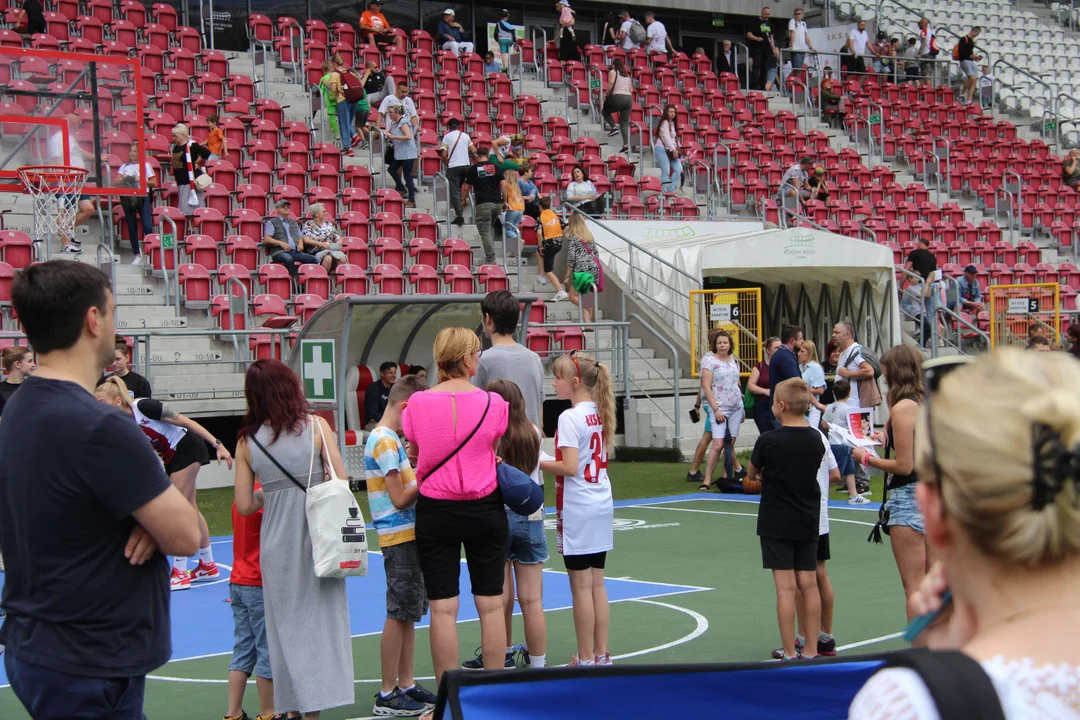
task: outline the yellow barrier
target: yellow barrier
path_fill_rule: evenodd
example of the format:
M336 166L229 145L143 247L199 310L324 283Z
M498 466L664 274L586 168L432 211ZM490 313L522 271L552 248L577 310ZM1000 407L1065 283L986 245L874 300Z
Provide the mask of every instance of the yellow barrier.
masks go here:
M1046 326L1052 343L1060 339L1060 308L1059 285L1055 283L1035 283L1033 284L993 285L989 287L990 340L991 348L1010 346L1025 347L1028 343L1028 331L1032 324Z
M711 349L707 347L709 330L719 328L727 330L735 340L733 352L740 364L743 378L749 376L751 369L762 359L761 302L761 291L758 287L726 290L690 290L690 342L693 377L700 377L700 359Z

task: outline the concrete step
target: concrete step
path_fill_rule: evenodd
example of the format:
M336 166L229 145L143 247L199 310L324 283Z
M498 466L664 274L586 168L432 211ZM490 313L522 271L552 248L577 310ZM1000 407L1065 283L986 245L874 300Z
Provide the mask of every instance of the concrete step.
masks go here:
M244 373L206 373L196 376L179 375L171 374L152 374L151 381L155 395L175 399L196 399L242 397L244 381Z

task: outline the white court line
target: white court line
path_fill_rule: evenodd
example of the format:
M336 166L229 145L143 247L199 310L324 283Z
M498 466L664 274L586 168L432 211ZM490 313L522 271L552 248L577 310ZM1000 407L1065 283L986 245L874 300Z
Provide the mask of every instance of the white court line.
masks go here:
M657 505L640 505L634 507L637 509L651 509L673 511L719 515L750 517L757 517L756 513L742 513L691 508L684 508L664 507ZM876 524L872 523L841 518L830 517L829 521L867 526L872 527Z
M689 589L657 595L644 596L647 598L660 597L671 594L680 594L688 592L709 591L714 590L714 588L693 585L681 583L671 583L641 580L627 576L625 577L607 577L606 580L619 580L624 581L664 587L681 587ZM544 568L542 572L554 574L568 575L567 571L558 570L551 568Z
M682 612L695 620L696 625L694 630L680 638L657 646L619 655L612 656L612 660L620 660L644 655L668 649L693 641L705 633L709 627L708 619L698 612L679 606L646 599L634 598L611 602L634 602L666 608ZM155 675L148 675L146 679L178 683L211 684L227 684L227 679L184 678L179 677ZM381 678L354 680L354 684L372 684L381 683ZM433 675L414 678L418 681L434 680ZM569 607L551 609L552 611L570 609ZM464 620L457 623L473 622L476 620ZM382 634L380 630L376 633L368 633L364 635ZM253 680L249 680L248 685L255 684ZM418 629L427 626L417 626Z
M844 651L891 640L899 638L903 636L903 632L898 632L892 634L844 645L837 648L837 651Z
M701 501L706 502L726 502L759 505L759 500L719 497L689 497L676 499L651 501L647 498L642 498L640 504L616 506L616 510L628 508L633 508L685 503ZM858 512L878 512L876 507L870 508L858 505L843 507L835 507L830 505L829 510L834 511L843 511L848 510Z

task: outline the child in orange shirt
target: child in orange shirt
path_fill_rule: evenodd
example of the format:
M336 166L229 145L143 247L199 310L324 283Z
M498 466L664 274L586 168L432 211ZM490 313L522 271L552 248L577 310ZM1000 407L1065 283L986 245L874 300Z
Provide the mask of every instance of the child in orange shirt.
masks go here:
M210 131L207 137L206 145L210 153L210 160L217 160L222 159L226 151L226 142L224 133L219 124L220 121L218 115L209 115L207 121Z
M568 295L554 272L554 259L562 249L563 239L563 231L561 222L558 216L551 208L551 197L545 195L539 200L540 211L540 221L542 228L543 239L541 249L543 260L543 267L544 275L557 292L552 298L553 303L566 299Z

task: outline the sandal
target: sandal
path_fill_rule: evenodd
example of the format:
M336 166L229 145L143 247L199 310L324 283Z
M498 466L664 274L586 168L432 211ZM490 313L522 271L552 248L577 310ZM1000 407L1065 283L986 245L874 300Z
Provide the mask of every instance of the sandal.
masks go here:
M698 492L710 492L711 490L711 484L709 483L704 483L698 488Z

